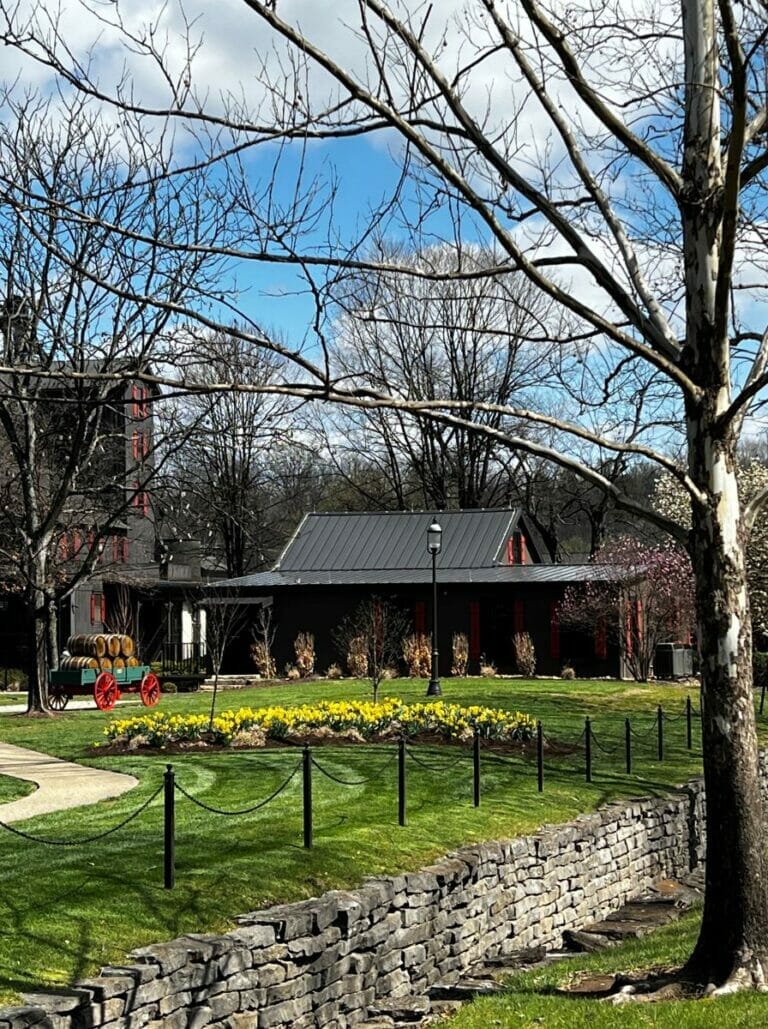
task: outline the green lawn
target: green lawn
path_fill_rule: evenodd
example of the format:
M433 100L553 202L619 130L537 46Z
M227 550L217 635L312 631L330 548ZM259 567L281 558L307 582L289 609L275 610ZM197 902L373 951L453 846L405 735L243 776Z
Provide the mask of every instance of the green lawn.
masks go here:
M648 936L596 955L575 957L539 970L510 976L504 981L505 991L497 996L479 999L463 1006L457 1015L439 1024L446 1029L539 1029L606 1029L617 1026L629 1029L652 1026L658 1029L713 1029L718 1026L733 1029L751 1029L768 1024L768 996L754 992L733 996L693 1001L667 1001L650 1004L634 1003L617 1008L598 1000L558 992L593 975L646 971L651 968L671 968L682 964L694 945L700 916L692 912L677 923L659 930Z
M35 785L30 782L4 776L0 774L0 803L5 803L19 798L26 795L35 789Z
M323 748L315 753L322 766L341 779L356 780L382 770L375 783L341 786L315 771L315 848L307 852L302 846L301 782L298 774L277 799L256 813L232 819L211 815L180 796L177 808L177 884L174 892L162 889L162 811L159 798L126 828L95 844L66 847L43 846L0 832L0 864L4 875L0 912L0 1001L38 985L67 983L123 956L123 950L190 931L221 930L240 912L273 903L317 894L325 889L358 884L367 874L412 869L461 844L531 832L546 822L563 822L612 798L662 791L699 771L696 731L692 753L685 748L683 712L687 689L606 682L491 680L445 680L444 700L524 710L541 719L548 737L576 742L589 714L597 740L592 784L584 782L582 750L546 762L544 795L537 794L533 757L483 758L482 805L472 808L471 762L453 749L437 748L429 754L430 769L411 763L408 772L408 827L397 827L397 773L391 750ZM300 754L280 751L109 757L86 754L112 716L95 710L66 712L54 718L0 717L0 739L60 756L135 774L141 785L123 797L86 809L46 816L23 824L35 836L80 840L118 824L158 788L167 761L172 759L180 784L196 798L222 809L239 809L267 797L295 768ZM227 692L220 696L219 709L369 696L364 686L353 682L321 682ZM169 712L207 711L211 694L164 695L160 709ZM653 719L659 702L678 719L668 723L665 762L658 763ZM638 736L632 775L623 772L624 717L630 715ZM424 697L425 682L400 681L386 684L386 693L412 700Z

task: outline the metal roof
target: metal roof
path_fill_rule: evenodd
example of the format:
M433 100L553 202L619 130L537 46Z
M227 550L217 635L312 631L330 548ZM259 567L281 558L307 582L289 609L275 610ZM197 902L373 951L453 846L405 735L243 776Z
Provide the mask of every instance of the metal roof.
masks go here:
M313 586L348 586L361 585L380 586L426 584L431 583L431 563L429 569L357 570L332 571L308 570L297 572L276 571L257 573L212 584L216 587L228 587L258 590ZM615 579L620 577L615 568L598 565L546 565L500 566L485 568L443 568L438 557L438 577L441 585L456 584L526 584L569 583Z
M437 560L443 577L448 570L492 568L506 559L506 542L520 518L519 510L488 509L490 510L353 513L315 513L307 514L275 566L274 571L288 573L333 573L333 582L340 581L335 573L375 571L377 581L383 581L381 572L405 571L411 577L421 568L426 572L431 569L431 559L427 549L427 527L436 518L443 530L441 551Z

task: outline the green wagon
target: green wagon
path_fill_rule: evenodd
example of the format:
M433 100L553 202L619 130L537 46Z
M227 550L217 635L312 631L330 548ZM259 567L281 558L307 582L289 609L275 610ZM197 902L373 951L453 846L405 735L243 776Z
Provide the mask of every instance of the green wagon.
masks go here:
M64 710L72 696L92 696L98 709L106 711L111 710L124 692L138 692L143 705L149 707L154 706L159 702L161 691L158 678L145 664L108 670L88 668L56 670L49 673L49 704L55 710Z

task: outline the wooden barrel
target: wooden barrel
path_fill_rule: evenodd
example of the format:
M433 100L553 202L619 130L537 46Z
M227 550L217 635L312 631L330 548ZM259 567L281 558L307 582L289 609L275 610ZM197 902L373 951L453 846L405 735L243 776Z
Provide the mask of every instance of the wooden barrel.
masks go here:
M121 652L121 636L118 634L110 634L105 637L106 649L107 654L112 658L115 658L119 656Z
M72 656L63 657L60 662L60 668L63 670L99 669L99 662L96 657L81 655L70 655Z
M67 648L73 656L86 656L101 657L105 655L107 649L105 636L102 634L82 634L70 636L67 642Z
M128 656L125 661L127 667L137 667L140 663L139 659L134 656Z
M121 655L125 658L131 658L135 653L135 646L133 638L131 636L122 634L119 638L120 640Z
M113 662L111 658L107 656L103 656L105 657L98 658L99 666L102 671L111 671L113 666Z
M112 670L122 670L125 666L125 660L118 656L117 656L112 659Z

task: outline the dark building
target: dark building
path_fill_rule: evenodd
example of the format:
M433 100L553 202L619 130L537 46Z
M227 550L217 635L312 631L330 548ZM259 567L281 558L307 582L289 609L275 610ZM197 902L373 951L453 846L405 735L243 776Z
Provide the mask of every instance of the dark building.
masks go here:
M439 675L450 675L453 633L465 632L469 643L470 673L477 672L482 662L493 662L501 673L516 672L512 638L519 632L529 632L535 647L538 674L558 674L565 664L572 665L579 676L619 676L620 650L600 633L590 636L567 629L559 624L557 608L567 586L610 574L606 569L590 565L558 565L550 563L521 510L470 510L439 512L332 513L307 514L273 569L216 584L254 605L270 606L275 634L273 650L279 671L295 660L293 642L300 631L314 634L318 672L345 658L334 646L334 631L359 603L375 596L394 602L408 617L415 632L429 633L431 625L432 567L427 547L427 528L435 517L442 527L442 548L437 558ZM246 631L230 648L224 670L231 672L254 671L248 652L250 635Z

